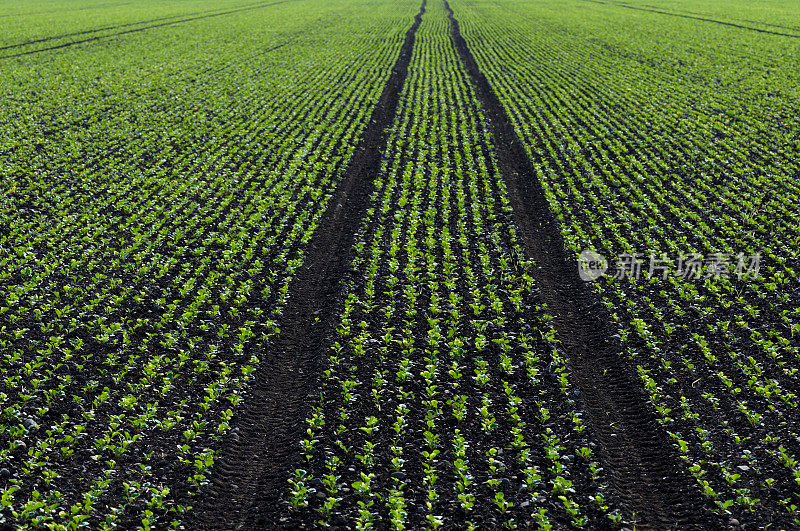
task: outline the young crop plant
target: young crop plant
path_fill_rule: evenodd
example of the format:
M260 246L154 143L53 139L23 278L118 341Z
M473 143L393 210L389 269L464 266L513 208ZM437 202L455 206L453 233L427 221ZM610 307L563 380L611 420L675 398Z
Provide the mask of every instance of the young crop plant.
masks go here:
M324 472L324 455L335 455L341 462L341 482L352 487L342 492L335 513L326 522L342 526L402 529L580 527L617 525L625 521L607 498L607 481L591 450L595 445L575 401L566 361L543 305L536 302L536 286L527 271L536 266L525 257L511 221L511 209L489 148L491 141L480 119L480 109L450 40L448 19L441 5L429 4L417 34L410 69L368 214L357 234L352 267L356 273L348 283L336 335L331 341L319 408L339 425L326 424L317 434L317 455L296 465L295 476L305 471L317 478ZM323 497L309 497L307 506L297 502L296 479L289 478L284 500L290 525L311 525L325 506Z
M279 525L365 529L590 529L651 524L638 510L669 504L650 493L625 492L613 446L626 437L585 392L592 384L624 387L664 451L657 462L682 471L665 480L698 515L674 515L679 528L702 521L715 528L800 528L800 253L799 70L798 7L782 0L763 6L745 2L538 2L404 1L248 2L241 0L116 3L62 0L47 6L0 1L0 90L0 343L0 527L19 529L175 529L191 527L220 486L232 487L225 457L247 444L248 414L287 334L284 324L330 213L364 204L345 269L320 311L309 315L326 333L297 377L320 387L297 395L307 422L281 421L298 432L285 461ZM580 271L558 271L562 249L577 257L589 249L607 259L609 268L585 286L591 316L564 304ZM349 189L351 162L375 147L371 133L383 112L394 122L381 132L380 171L365 172L365 197ZM612 362L577 355L572 326L587 328L588 317L601 319ZM526 226L517 198L541 187L536 227ZM552 221L555 233L536 252L529 232ZM509 152L531 164L516 174ZM403 52L414 35L406 77Z
M18 95L26 111L4 106L0 251L0 365L2 369L0 449L0 523L17 528L169 529L185 525L186 515L215 474L220 450L238 440L237 415L261 362L261 352L275 340L291 280L303 262L304 251L379 96L407 26L406 10L390 4L367 8L345 2L322 7L312 16L278 4L244 8L242 3L192 0L181 9L150 6L168 19L152 28L140 18L146 7L88 11L67 2L58 9L67 14L43 36L38 34L54 15L31 9L17 18L2 39L15 39L0 55L23 54L5 61L0 85ZM316 491L306 476L296 476L295 495L298 506ZM350 14L332 26L319 26L316 19L341 10ZM315 438L308 438L308 453L316 459ZM20 35L19 21L25 19L31 33ZM340 49L354 53L342 61Z
M618 330L620 352L635 368L651 405L710 510L740 525L795 526L797 503L788 501L797 492L791 465L800 452L791 430L798 420L796 404L797 318L798 255L793 249L798 218L796 183L783 177L797 171L796 146L785 137L784 103L763 98L792 84L798 75L784 66L764 77L757 86L727 74L760 65L787 36L774 41L755 30L762 22L743 3L692 15L677 5L660 4L651 11L599 4L570 20L571 35L558 37L548 24L561 25L566 19L541 5L512 6L506 2L480 5L454 0L452 7L481 72L511 118L565 240L576 255L589 248L606 257L612 267L591 286ZM741 55L728 42L730 27L715 21L750 20L744 35L751 48ZM642 274L620 274L621 256L636 256L644 266ZM709 31L702 42L689 36L700 24ZM621 22L616 32L604 32L600 20ZM749 267L758 256L758 275ZM576 34L587 38L578 45Z

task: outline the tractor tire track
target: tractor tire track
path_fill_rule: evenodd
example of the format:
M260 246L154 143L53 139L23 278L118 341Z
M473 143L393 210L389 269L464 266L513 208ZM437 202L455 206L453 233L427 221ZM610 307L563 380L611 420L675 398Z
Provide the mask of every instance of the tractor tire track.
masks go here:
M715 19L698 16L676 13L649 8L629 5L618 3L617 6L629 9L677 17L713 23L766 34L795 38L800 38L799 34L792 34L763 29Z
M281 1L241 8L222 12L203 15L167 22L127 30L104 35L100 35L47 47L4 56L0 56L0 60L18 57L55 50L98 40L140 32L156 28L175 25L193 21L258 9L290 2L296 0L281 0ZM88 30L70 35L65 35L58 37L48 38L21 44L8 46L0 50L29 45L38 42L48 41L54 39L77 35L84 33L90 33L123 27L141 23L131 23L131 24L93 30ZM167 18L176 18L174 17L164 17Z
M700 497L694 481L682 467L667 435L658 423L635 372L618 353L622 350L613 340L616 330L592 291L579 277L577 260L566 248L564 240L527 153L515 131L511 120L471 53L448 2L443 0L450 20L452 41L475 89L494 140L499 170L507 185L516 223L526 250L537 266L534 272L543 299L554 318L553 323L570 361L571 379L579 391L588 420L600 443L605 467L621 504L630 514L635 513L638 528L667 529L716 529L722 526Z
M777 28L786 29L792 31L800 31L800 27L794 26L789 26L748 19L731 19L729 20L738 23L742 22ZM706 17L713 16L706 13L683 10L674 9L668 13L676 13L686 15L686 14L695 16ZM664 9L659 6L646 4L641 4L641 6L633 6L636 7L649 8L659 10ZM629 6L633 4L621 1L617 4ZM710 19L714 21L718 21L717 19ZM719 21L724 23L728 21Z
M55 9L53 10L29 12L14 13L0 14L0 18L20 17L35 16L43 14L60 13L60 10ZM133 2L122 2L118 3L110 3L71 9L72 12L81 11L89 11L112 7L117 7L129 4Z
M306 252L303 266L292 281L288 299L279 323L280 336L261 357L261 368L236 424L239 429L237 441L232 441L215 465L211 484L203 495L190 524L192 529L267 529L280 527L281 497L285 491L304 430L307 409L316 395L318 374L327 349L326 340L335 329L342 290L341 285L348 272L356 231L370 204L374 176L380 171L381 157L387 143L407 75L416 33L425 10L427 0L423 0L419 11L406 35L397 59L368 124L362 134L338 188L333 195Z
M35 39L23 42L0 47L0 51L28 46L35 44L72 37L93 33L152 23L179 18L205 14L219 11L219 9L214 10L208 10L191 13L181 14L168 16L128 23L101 27L63 34Z
M718 24L761 33L794 38L800 38L800 35L786 33L748 26L736 23L690 14L665 11L649 7L629 5L622 2L608 2L600 0L582 0L582 1L634 10L659 14L695 20ZM751 21L749 22L760 24L767 26L797 31L797 28L773 24Z

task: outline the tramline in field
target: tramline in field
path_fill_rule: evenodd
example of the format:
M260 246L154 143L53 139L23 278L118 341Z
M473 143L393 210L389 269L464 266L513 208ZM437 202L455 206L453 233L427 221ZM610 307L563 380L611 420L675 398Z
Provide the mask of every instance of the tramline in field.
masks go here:
M333 0L141 2L0 2L0 133L0 525L15 529L508 528L788 529L800 526L800 384L798 132L800 37L797 6L785 0L717 3L705 0L392 1Z

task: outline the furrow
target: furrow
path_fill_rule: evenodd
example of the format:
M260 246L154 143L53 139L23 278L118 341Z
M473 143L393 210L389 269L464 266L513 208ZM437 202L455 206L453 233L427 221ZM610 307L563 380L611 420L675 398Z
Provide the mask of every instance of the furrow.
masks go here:
M109 34L90 37L34 50L26 51L0 57L0 60L7 59L60 49L76 45L129 34L142 32L151 29L162 27L171 26L188 22L222 16L271 6L285 3L292 0L283 0L276 2L248 7L222 12L192 17L179 20L159 23ZM50 39L41 39L43 40L17 45L22 46ZM90 33L101 30L84 31L84 33ZM5 49L13 47L10 46Z
M357 146L340 185L330 201L307 251L303 266L292 281L286 306L279 322L280 338L264 357L264 368L256 378L253 392L239 421L239 440L224 451L218 466L222 473L214 479L214 488L206 492L205 501L196 514L196 526L205 529L239 529L277 527L278 501L288 475L288 463L302 434L305 410L316 389L317 374L327 337L335 325L341 283L351 260L350 251L359 223L368 207L374 176L380 171L381 155L386 146L407 74L416 32L426 9L424 0L407 34L386 85Z
M542 296L554 318L553 323L570 360L574 382L580 391L589 422L598 435L606 458L606 467L621 501L635 515L640 526L654 528L674 527L709 529L709 523L715 521L697 495L687 474L683 472L664 432L659 426L652 411L646 407L647 400L634 372L618 354L622 349L615 344L613 327L591 291L579 278L577 260L569 254L532 165L506 111L479 68L460 32L459 25L451 8L444 0L451 22L451 35L459 55L475 87L493 137L499 170L508 187L515 220L529 257L536 261L535 277L540 287Z

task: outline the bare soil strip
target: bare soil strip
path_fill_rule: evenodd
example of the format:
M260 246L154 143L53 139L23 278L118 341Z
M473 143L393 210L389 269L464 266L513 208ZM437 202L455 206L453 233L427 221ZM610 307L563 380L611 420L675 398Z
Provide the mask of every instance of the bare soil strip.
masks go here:
M780 32L747 26L732 22L723 21L694 14L679 13L660 10L649 6L636 6L627 4L623 2L607 2L600 0L582 0L582 1L605 5L610 5L630 9L690 19L719 24L766 34L795 38L800 38L800 35L784 33ZM796 27L785 26L755 21L746 21L752 23L781 28L793 31L798 31Z
M629 9L648 12L689 19L713 23L766 34L795 38L800 38L800 35L784 33L775 31L752 27L730 22L704 17L671 12L649 8L617 3L617 6Z
M101 31L105 31L146 24L150 24L166 20L172 20L178 18L190 17L219 11L219 9L208 10L192 13L174 15L139 21L90 29L69 33L45 37L28 41L4 46L0 47L0 50L4 50L29 46L34 44L92 33L96 33Z
M508 188L516 222L527 252L538 266L534 274L564 348L569 355L572 381L577 388L589 422L600 442L604 464L620 502L637 519L637 528L678 529L714 529L722 526L701 499L693 480L679 465L677 456L647 403L641 384L632 367L618 353L620 348L613 343L614 327L592 291L579 277L577 259L568 251L529 158L503 106L479 68L460 32L458 21L445 0L454 44L475 88L492 134L500 172Z
M415 38L426 4L423 0L420 10L406 35L397 60L339 186L332 198L306 253L304 264L292 282L288 299L279 323L280 337L269 350L261 355L261 366L254 386L236 423L239 429L237 441L232 441L215 466L213 483L204 494L190 529L267 529L279 527L280 497L288 487L287 481L304 432L306 413L316 394L321 363L325 356L327 340L334 331L338 319L343 280L349 271L355 234L369 205L375 176L380 172L381 153L386 147L407 73Z
M179 20L161 23L113 33L91 37L38 49L21 52L12 55L0 56L0 60L24 56L54 50L103 39L135 33L142 32L151 29L162 27L175 25L198 20L210 18L282 4L293 0L283 0L276 2L246 7L222 12L196 16ZM1 48L0 50L25 46L40 42L87 33L92 33L109 29L114 29L132 25L140 24L145 22L126 24L118 26L113 26L96 30L88 30L69 35L63 35L59 37L46 38ZM176 17L164 17L162 20Z

